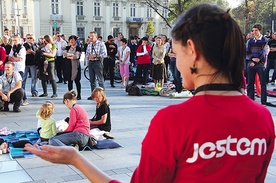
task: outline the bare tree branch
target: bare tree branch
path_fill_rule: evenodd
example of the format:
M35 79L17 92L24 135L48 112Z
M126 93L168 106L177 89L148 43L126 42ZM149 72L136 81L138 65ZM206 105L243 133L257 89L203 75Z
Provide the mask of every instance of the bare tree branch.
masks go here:
M165 22L167 26L169 26L171 29L171 25L170 23L167 19L167 18L162 15L158 10L158 6L159 6L164 9L166 9L170 11L172 10L168 9L170 8L162 5L161 7L160 3L155 2L157 1L146 0L146 4L148 4L148 6L154 10Z

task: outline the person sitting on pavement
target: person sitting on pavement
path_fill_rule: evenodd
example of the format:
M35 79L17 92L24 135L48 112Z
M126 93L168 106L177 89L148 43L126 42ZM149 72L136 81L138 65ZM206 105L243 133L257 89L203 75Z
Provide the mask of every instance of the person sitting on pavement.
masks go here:
M83 148L88 142L90 130L89 118L87 113L85 109L80 105L76 104L77 99L76 96L76 92L72 90L64 94L63 99L63 103L67 106L70 111L69 120L69 125L66 130L62 133L49 139L49 144L55 146L63 146L78 145L79 148Z
M96 113L94 116L90 121L90 129L98 128L101 131L103 131L103 136L107 138L113 139L114 137L109 133L111 130L111 124L110 111L109 104L107 100L106 95L103 88L99 87L98 87L94 89L91 96L94 101L96 102ZM97 136L98 135L91 133L95 136Z
M21 112L21 110L19 109L22 98L23 100L24 91L22 88L22 78L20 74L18 72L14 71L15 64L13 62L9 61L5 63L5 73L1 76L0 77L0 95L2 103L4 103L2 107L1 111L9 111L9 103L13 103L13 111L16 112Z
M183 87L190 90L195 89L195 95L188 100L181 103L169 106L158 111L151 121L148 131L142 143L140 162L131 179L130 183L183 182L222 182L226 183L241 182L264 182L270 160L274 150L275 134L273 119L268 109L241 93L241 89L243 85L243 73L245 53L245 46L243 36L239 26L235 20L230 16L229 12L213 4L203 3L191 8L178 18L172 30L173 47L176 55L177 66L183 77ZM50 162L73 165L78 169L93 183L113 183L118 182L100 170L91 162L73 148L60 148L49 146L38 147L27 144L24 149Z

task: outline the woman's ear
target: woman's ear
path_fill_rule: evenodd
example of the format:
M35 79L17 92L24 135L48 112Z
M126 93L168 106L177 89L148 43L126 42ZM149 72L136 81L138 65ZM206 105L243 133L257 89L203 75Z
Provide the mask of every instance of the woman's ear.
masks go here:
M190 51L190 53L193 57L195 61L199 59L199 54L198 50L197 50L195 45L193 41L190 39L187 40L187 45Z

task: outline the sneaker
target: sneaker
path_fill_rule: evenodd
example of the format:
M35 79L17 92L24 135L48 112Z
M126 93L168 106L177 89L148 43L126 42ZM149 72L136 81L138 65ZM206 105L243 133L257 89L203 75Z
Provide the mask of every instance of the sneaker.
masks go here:
M88 97L87 100L92 100L92 97Z
M55 98L59 95L55 94L54 94L50 97L53 98Z
M273 82L271 82L271 85L275 85L275 83Z
M9 108L5 108L5 107L1 109L1 111L6 112L10 111L9 110Z
M37 94L32 94L32 97L37 97Z
M22 106L26 106L30 104L29 103L27 99L26 99L24 100L23 101Z

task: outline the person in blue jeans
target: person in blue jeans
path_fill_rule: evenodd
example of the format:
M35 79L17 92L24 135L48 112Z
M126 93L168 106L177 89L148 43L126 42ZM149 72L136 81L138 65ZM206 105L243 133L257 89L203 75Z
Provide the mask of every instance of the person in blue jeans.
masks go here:
M64 146L77 145L81 148L83 148L88 142L89 137L90 133L90 124L88 115L85 109L80 105L76 104L77 99L77 95L75 91L72 90L64 94L63 99L63 103L67 106L70 111L69 118L69 125L65 131L63 132L65 133L60 134L49 139L49 145L58 146Z
M103 65L103 58L107 56L107 50L105 44L102 42L97 40L97 34L95 31L91 31L89 35L91 41L89 45L87 46L86 55L87 60L89 60L88 64L89 70L90 85L91 89L91 94L96 87L96 77L100 87L104 88L104 84ZM91 96L86 99L91 100L92 100Z
M261 33L262 29L262 25L260 24L255 24L253 27L253 31L254 37L249 40L248 42L248 46L246 52L249 60L247 68L248 78L247 94L253 101L255 98L255 93L254 86L256 73L258 73L260 79L261 87L261 103L264 105L268 104L267 103L267 97L266 78L265 80L266 73L265 64L266 58L266 54L265 47L267 44L267 40Z
M174 51L173 53L173 48L171 47L169 51L168 55L170 58L170 68L174 79L174 83L176 88L176 92L181 93L182 89L182 82L181 75L176 66L176 57Z
M35 53L38 48L38 45L34 42L35 40L35 38L33 34L28 34L26 35L26 39L27 41L22 45L25 47L26 51L25 70L24 72L22 88L25 90L25 87L28 76L29 71L31 75L31 91L32 97L36 97L38 95L37 86L37 71L35 59Z

